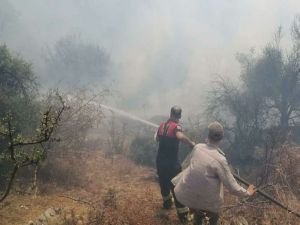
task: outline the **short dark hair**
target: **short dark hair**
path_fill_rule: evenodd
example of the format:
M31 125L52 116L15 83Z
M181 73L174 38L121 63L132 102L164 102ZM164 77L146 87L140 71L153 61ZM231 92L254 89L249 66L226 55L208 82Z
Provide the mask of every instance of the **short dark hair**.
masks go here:
M170 112L170 116L176 118L176 119L180 119L181 117L182 110L180 106L175 105L175 106L172 107Z

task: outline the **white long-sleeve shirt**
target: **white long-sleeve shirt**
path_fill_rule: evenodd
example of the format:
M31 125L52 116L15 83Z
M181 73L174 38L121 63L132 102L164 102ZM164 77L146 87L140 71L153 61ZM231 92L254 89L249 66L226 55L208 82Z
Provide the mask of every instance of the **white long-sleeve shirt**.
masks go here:
M196 144L190 157L190 162L186 168L172 180L175 187L174 191L177 199L183 204L190 208L205 210L218 213L221 211L224 200L223 185L232 193L236 195L245 197L248 196L247 191L236 182L231 172L224 154L217 146L208 144Z

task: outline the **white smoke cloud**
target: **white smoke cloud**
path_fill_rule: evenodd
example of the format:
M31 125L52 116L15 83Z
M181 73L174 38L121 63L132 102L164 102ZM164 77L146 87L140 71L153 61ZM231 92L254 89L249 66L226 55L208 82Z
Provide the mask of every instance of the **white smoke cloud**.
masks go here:
M285 35L289 36L289 29L294 17L300 10L300 2L295 0L254 0L230 0L226 1L220 0L205 1L193 0L105 0L66 0L62 1L54 0L11 0L19 15L23 30L26 34L27 40L18 39L19 43L16 47L28 55L38 50L30 50L34 47L41 50L47 45L51 45L60 38L71 33L78 33L87 40L98 44L109 52L113 61L119 66L119 75L114 87L122 97L120 102L114 103L142 113L155 114L165 114L173 104L178 104L183 106L187 113L201 110L205 95L211 80L218 74L237 77L239 73L239 65L235 59L235 53L244 52L255 46L259 49L272 39L278 26L282 24ZM39 63L40 55L31 58ZM28 40L29 35L32 39Z

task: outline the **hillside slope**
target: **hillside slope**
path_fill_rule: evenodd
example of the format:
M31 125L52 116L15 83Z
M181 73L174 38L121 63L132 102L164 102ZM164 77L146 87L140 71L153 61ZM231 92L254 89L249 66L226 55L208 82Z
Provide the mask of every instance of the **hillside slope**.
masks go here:
M178 223L175 212L175 210L163 211L161 208L161 200L159 192L159 187L157 183L155 171L151 169L138 166L129 160L121 156L116 156L113 158L107 158L100 152L82 153L80 157L76 157L77 162L75 167L76 175L80 177L82 182L69 190L57 187L53 184L47 185L47 191L44 191L45 187L43 184L40 189L47 193L40 194L36 197L29 195L18 195L14 193L9 196L4 203L0 204L0 225L21 225L28 224L28 221L35 220L46 210L51 207L59 208L63 208L66 214L73 214L83 218L85 222L94 217L101 213L103 220L103 224L106 224L105 220L111 224L174 224Z
M106 156L100 151L92 151L88 152L82 152L78 154L65 156L54 163L53 172L52 176L56 176L68 181L62 186L48 178L49 182L43 184L40 180L38 196L12 193L0 206L0 225L22 225L29 224L29 221L36 222L41 215L50 208L60 208L63 212L60 221L44 223L50 225L78 225L82 224L115 225L164 225L179 224L175 209L165 210L161 209L161 198L155 170L137 165L123 156ZM278 208L262 199L258 198L254 201L243 204L239 202L237 198L226 193L226 208L221 220L221 225L277 225L281 224L298 225L300 224L299 220L293 216ZM292 201L287 202L292 206L300 207L296 198ZM44 176L41 170L41 176Z

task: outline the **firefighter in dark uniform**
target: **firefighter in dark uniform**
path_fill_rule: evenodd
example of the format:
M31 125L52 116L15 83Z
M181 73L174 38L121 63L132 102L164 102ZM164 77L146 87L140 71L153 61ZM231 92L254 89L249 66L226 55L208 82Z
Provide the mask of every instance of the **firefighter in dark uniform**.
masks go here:
M158 174L161 193L163 200L163 208L168 209L172 208L174 198L174 200L177 212L179 218L182 223L186 223L188 218L189 209L177 201L173 191L174 187L171 181L177 174L181 172L181 166L178 159L179 143L183 142L193 148L195 143L183 134L182 128L179 123L181 116L182 109L178 106L173 106L170 113L170 117L165 123L161 123L156 134L156 139L159 143L158 153L156 160L157 172Z

